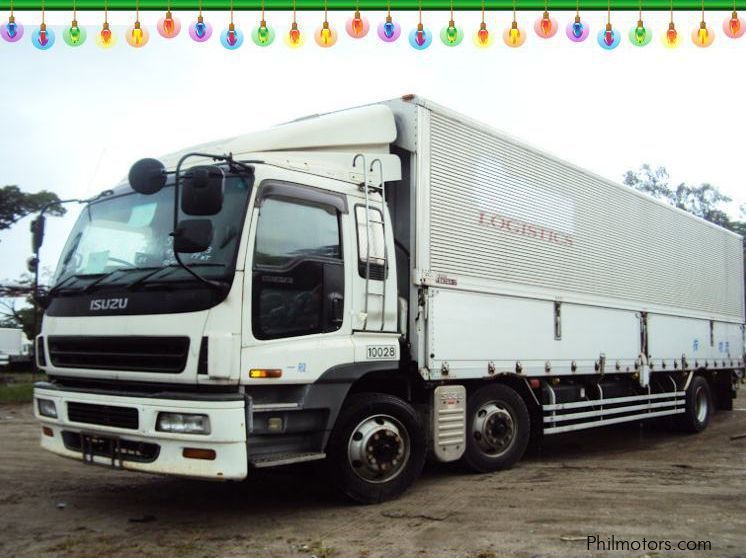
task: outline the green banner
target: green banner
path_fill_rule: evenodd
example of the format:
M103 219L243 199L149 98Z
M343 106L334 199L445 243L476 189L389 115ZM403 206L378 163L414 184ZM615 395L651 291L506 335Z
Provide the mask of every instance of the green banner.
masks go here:
M358 7L362 11L385 10L390 5L392 12L417 10L432 11L450 10L451 3L456 11L481 10L483 0L390 0L328 0L328 10L351 11ZM200 4L199 0L170 0L171 9L175 11L196 11ZM484 8L489 11L504 11L513 9L513 0L484 0ZM701 1L693 0L673 0L673 8L677 11L694 11L703 9ZM668 11L672 4L670 0L646 0L642 2L644 11ZM292 11L292 0L265 0L264 6L267 11ZM613 11L630 10L635 11L640 9L640 0L612 0L611 7ZM517 9L521 11L539 11L545 8L545 0L517 0ZM732 11L734 5L733 0L706 0L705 5L706 10ZM68 11L72 9L73 0L44 0L45 10ZM324 0L296 0L296 10L321 11L324 7ZM549 9L554 11L575 10L577 0L548 0ZM140 10L164 11L169 0L139 0ZM229 10L231 5L230 0L202 0L202 10ZM261 9L262 0L234 0L233 9L257 11ZM135 11L135 0L108 0L109 10ZM15 10L41 10L42 0L13 0ZM77 10L104 10L104 0L76 0ZM607 10L607 0L580 0L581 11L598 10ZM0 0L0 10L10 10L10 0ZM739 0L739 7L744 8L746 2Z

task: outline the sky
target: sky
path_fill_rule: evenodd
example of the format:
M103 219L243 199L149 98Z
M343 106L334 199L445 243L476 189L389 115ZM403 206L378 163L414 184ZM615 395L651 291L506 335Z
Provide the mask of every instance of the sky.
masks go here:
M338 43L328 50L317 47L310 35L324 18L319 12L298 13L299 28L307 35L302 49L289 49L280 41L292 22L290 12L267 13L267 19L279 36L273 45L262 49L252 44L247 34L258 18L258 13L236 12L235 23L247 33L246 43L235 52L222 48L217 36L229 19L225 12L205 13L216 30L210 42L197 45L185 32L195 13L177 13L183 28L179 37L167 41L156 34L155 23L162 14L142 13L141 20L151 31L151 40L143 49L133 49L123 41L124 26L133 22L134 14L112 12L109 19L120 42L107 52L97 48L92 38L103 23L101 13L78 13L79 24L89 29L88 42L75 50L62 43L61 33L71 14L47 13L47 23L57 32L57 43L50 51L37 51L26 38L15 44L0 42L2 133L0 137L0 185L17 184L25 191L51 190L63 197L86 197L118 183L136 159L161 155L198 143L257 130L296 118L414 93L468 115L610 179L620 181L624 172L646 162L667 167L674 181L711 182L735 200L732 209L746 201L743 146L746 117L744 109L746 37L732 41L721 32L726 12L707 13L707 20L718 36L710 49L697 49L688 37L700 18L694 11L674 14L683 44L675 51L664 48L660 39L668 24L668 13L645 13L644 20L657 36L646 48L632 47L625 35L638 19L633 12L612 13L612 23L625 33L621 46L606 52L595 42L595 34L606 21L603 13L581 14L592 27L592 35L585 43L573 44L564 35L564 27L575 14L556 12L561 30L552 40L539 40L531 28L538 13L519 12L518 21L530 33L523 47L511 50L499 39L488 49L477 49L471 41L480 19L479 13L456 13L456 21L468 34L460 46L448 49L436 37L430 49L418 52L409 46L404 35L416 25L416 13L393 13L404 32L395 44L382 43L373 31L364 39L352 40L342 30L348 13L330 13L330 23L341 33ZM0 235L0 281L21 275L31 248L27 219ZM68 217L50 219L42 255L42 266L53 268L80 207L71 206ZM487 13L488 29L499 36L510 23L510 13ZM449 18L446 12L425 12L423 23L437 34ZM16 12L29 34L40 21L40 13ZM366 14L375 26L386 14L377 12Z

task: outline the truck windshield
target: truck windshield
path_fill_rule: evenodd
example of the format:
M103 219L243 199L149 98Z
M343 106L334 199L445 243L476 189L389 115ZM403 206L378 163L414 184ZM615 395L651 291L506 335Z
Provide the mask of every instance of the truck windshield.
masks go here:
M53 279L53 286L69 285L73 288L85 288L94 282L99 286L132 281L137 273L144 281L147 277L160 282L189 279L191 275L178 267L174 256L172 239L174 194L172 183L154 195L143 195L126 188L121 193L118 188L114 195L91 203L83 210L72 231L63 251ZM211 246L204 252L180 255L184 263L198 270L203 276L215 279L227 278L232 275L237 252L237 248L251 186L251 178L229 177L225 181L224 204L219 214L209 217L213 223L214 238ZM82 286L70 281L76 278L88 279ZM167 269L170 273L159 273L158 269Z

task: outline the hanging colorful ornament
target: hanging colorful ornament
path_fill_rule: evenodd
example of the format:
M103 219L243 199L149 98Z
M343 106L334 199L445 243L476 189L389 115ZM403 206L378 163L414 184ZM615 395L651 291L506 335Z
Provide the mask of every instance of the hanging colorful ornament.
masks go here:
M105 21L100 32L99 33L96 38L96 43L99 47L104 49L108 49L114 46L116 42L116 37L111 31L109 23Z
M629 35L630 42L635 46L641 47L647 45L651 42L653 34L645 27L642 20L638 20L637 25L630 30Z
M698 47L705 48L710 46L713 42L715 37L713 31L706 25L705 21L701 21L699 27L695 28L692 33L692 40L694 44Z
M451 47L459 45L462 42L464 34L462 29L456 26L453 11L453 0L451 0L450 13L450 19L448 25L443 27L440 34L441 41L447 46Z
M221 43L226 49L233 50L237 49L242 46L244 40L244 36L241 30L237 28L233 22L231 21L226 29L222 32L220 37Z
M170 8L170 0L167 2L167 10L165 16L158 21L157 28L158 33L164 38L169 39L176 37L180 33L181 27L180 19L173 17Z
M359 7L359 2L356 2L356 9L353 17L347 20L345 28L348 35L353 38L357 39L365 37L369 31L369 23L367 19L360 14Z
M536 34L540 37L546 39L553 37L557 33L558 25L556 19L550 16L548 10L548 0L545 0L544 11L542 16L536 20L534 27Z
M293 21L291 27L290 31L286 37L286 44L292 48L297 48L303 45L304 41L304 38L299 30L297 22Z
M548 11L544 11L543 16L535 21L534 29L538 36L545 39L553 37L556 33L558 29L557 20L549 15Z
M192 39L197 42L206 42L211 36L213 31L211 24L205 21L202 14L202 1L200 0L199 5L199 11L197 20L190 25L189 30L189 34Z
M78 24L77 20L76 5L75 0L73 2L73 18L70 27L65 29L63 33L63 39L66 44L72 47L77 47L81 45L85 42L87 35L85 28L81 28Z
M149 33L147 29L141 26L139 19L139 0L136 0L136 20L133 27L129 29L125 35L125 39L129 45L135 48L140 48L146 45L149 39Z
M13 9L13 1L11 0L10 7L10 13L8 22L0 27L0 35L2 39L8 42L16 42L20 40L24 33L24 27L16 21Z
M488 30L485 20L485 7L484 0L482 0L481 13L481 22L479 28L474 36L474 42L475 46L482 48L486 48L492 45L493 40L491 35Z
M55 37L53 30L47 28L45 21L45 17L44 0L42 0L42 21L39 28L32 33L32 44L37 48L41 50L48 50L54 45Z
M642 0L640 2L639 16L637 25L630 30L629 35L630 42L635 46L641 47L649 44L652 40L653 34L649 29L645 27L642 16Z
M706 25L705 18L705 11L704 0L702 0L702 9L701 7L702 18L698 27L693 30L691 35L693 43L698 47L703 48L709 47L713 43L715 36L714 32Z
M726 19L723 24L724 33L731 38L739 38L746 33L746 25L742 19L738 15L736 8L736 1L734 0L731 17Z
M244 39L242 31L235 26L234 19L233 0L231 0L230 7L230 21L228 27L222 32L220 37L221 43L226 49L233 50L237 49L242 46Z
M568 24L566 30L566 34L569 39L574 42L582 42L586 40L589 35L590 29L588 25L582 22L579 12L579 0L576 0L576 15L573 21Z
M662 39L663 45L667 48L671 49L679 46L679 35L677 30L675 26L673 14L673 0L671 0L670 5L670 20L666 32L663 34Z
M108 21L108 0L105 0L104 4L105 18L101 31L96 35L96 42L97 46L103 49L108 49L114 46L116 42L116 37L111 30Z
M611 0L608 0L607 11L607 22L604 29L599 31L597 38L599 45L606 50L613 50L620 44L621 38L621 34L612 27L611 20Z
M611 23L607 23L603 30L599 31L598 40L599 45L606 50L614 50L620 43L621 35L618 31L614 30Z
M425 28L422 22L422 9L420 4L419 11L419 20L417 26L409 33L409 42L411 46L417 50L423 50L428 48L432 42L432 35L429 29Z
M668 48L675 48L679 46L679 36L673 21L670 21L668 28L666 32L663 37L663 41L664 45Z
M87 35L85 28L81 28L78 24L77 20L73 19L71 23L71 26L63 31L63 39L66 44L72 47L77 47L81 45L85 42Z
M296 4L295 0L293 0L293 20L290 29L288 33L285 37L285 41L286 45L292 48L298 48L302 46L304 42L305 38L301 33L298 26L296 19Z
M387 15L384 21L380 23L377 30L379 38L385 42L393 42L397 40L401 33L401 28L399 24L393 21L390 8L390 0L387 2Z
M328 48L334 45L337 40L337 33L335 29L331 27L328 21L327 1L324 0L324 20L321 26L316 31L314 35L315 42L322 48Z
M526 34L518 25L516 17L516 4L515 0L513 2L513 19L510 27L505 30L503 34L503 39L506 45L512 48L517 48L524 44L526 38Z
M582 22L580 16L576 14L574 21L568 24L566 31L567 37L574 42L582 42L586 40L589 35L590 29L588 25Z
M638 20L637 25L630 30L629 35L630 42L635 46L641 47L647 45L651 42L653 34L645 27L642 20Z
M264 0L262 0L261 7L261 18L258 26L254 27L251 34L252 40L257 46L264 47L269 46L275 40L275 33L273 29L267 25L265 18L264 7Z
M55 37L54 30L48 29L45 23L41 23L40 27L32 33L32 42L35 47L41 50L48 50L54 45Z

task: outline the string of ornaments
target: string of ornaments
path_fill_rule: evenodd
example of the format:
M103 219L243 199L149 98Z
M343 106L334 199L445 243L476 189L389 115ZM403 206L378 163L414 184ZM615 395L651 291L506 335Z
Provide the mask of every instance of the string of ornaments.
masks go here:
M597 42L604 50L612 50L620 46L622 35L613 25L611 18L611 0L607 0L606 23L597 33ZM418 7L418 22L407 36L409 44L416 50L425 50L432 44L433 34L424 24L421 0ZM44 0L40 0L41 23L31 34L31 42L38 50L49 50L55 43L55 32L46 25ZM244 34L234 20L233 0L231 0L228 26L220 33L220 43L228 50L238 50L244 43ZM150 36L147 28L141 24L139 0L135 0L135 22L125 33L125 40L130 47L141 48L148 43ZM337 43L338 33L328 20L328 0L323 0L324 19L314 33L314 43L323 48L329 48ZM63 42L70 47L79 47L87 41L87 30L77 22L77 3L73 0L71 24L62 33ZM512 0L512 22L502 33L503 42L513 49L525 44L527 33L518 23L516 0ZM533 25L534 33L541 39L550 39L557 34L559 23L550 14L549 0L545 0L543 12ZM251 30L252 43L260 47L270 46L276 39L275 30L266 22L264 4L262 0L259 23ZM455 47L461 44L465 35L463 28L455 23L453 0L450 1L450 18L439 34L441 42L448 47ZM181 33L181 21L171 12L171 0L166 0L166 14L158 20L156 27L158 34L165 39L173 39ZM0 36L6 43L17 43L24 37L24 26L16 19L13 0L10 0L10 14L6 23L0 25ZM362 39L368 35L370 28L369 20L361 14L357 0L353 15L346 20L345 31L351 39ZM384 20L377 25L377 35L385 43L395 43L401 36L401 27L392 16L389 0ZM636 47L644 47L652 41L654 34L643 22L643 1L640 0L637 24L628 33L629 42ZM580 43L589 38L590 28L580 17L580 0L576 1L575 18L566 25L566 36L571 42ZM691 32L692 44L702 48L710 46L715 38L715 32L705 22L705 4L701 0L701 21ZM197 18L188 28L189 38L198 43L208 42L213 32L212 26L204 17L200 0ZM728 38L737 39L746 34L746 25L738 14L735 0L732 13L723 21L723 31ZM108 22L108 0L104 0L104 22L95 39L96 46L108 50L118 42ZM292 0L292 23L284 38L284 44L291 48L300 48L305 42L296 18L296 1ZM473 36L475 47L486 48L493 44L493 37L488 30L485 18L485 3L481 1L481 21ZM661 37L663 45L669 48L679 47L680 39L674 21L673 0L670 2L670 23Z

